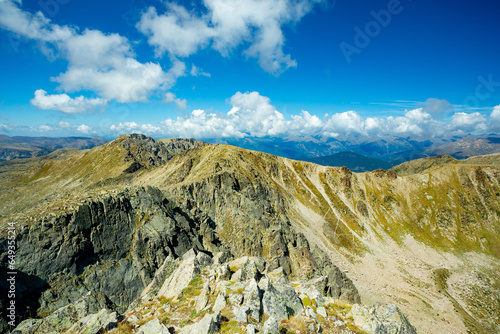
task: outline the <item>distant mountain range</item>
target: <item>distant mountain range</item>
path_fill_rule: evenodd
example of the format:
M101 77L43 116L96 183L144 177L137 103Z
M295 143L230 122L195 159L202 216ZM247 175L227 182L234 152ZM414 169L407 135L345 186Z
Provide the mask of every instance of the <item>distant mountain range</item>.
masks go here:
M340 167L344 166L355 172L363 172L372 171L378 169L383 169L387 170L393 166L393 164L389 162L378 159L372 158L365 156L352 152L342 152L333 155L309 159L306 160L323 166Z
M222 143L236 146L247 149L259 151L298 160L312 161L311 159L323 157L325 159L314 161L318 163L333 166L341 165L346 166L352 162L347 161L343 162L338 159L344 158L355 158L354 167L364 166L361 162L361 156L380 160L391 164L382 164L389 167L411 160L440 155L449 155L458 159L465 159L471 156L500 153L500 136L496 135L482 137L456 137L448 139L438 138L430 138L425 140L388 136L376 138L359 137L355 136L323 139L309 136L303 137L272 138L268 137L219 140L208 140L213 143ZM369 170L376 165L374 161L367 160L365 170ZM329 157L344 152L351 152L362 156L349 155Z
M5 161L22 158L31 158L46 155L56 150L65 148L68 149L89 149L107 143L109 140L99 137L85 138L87 137L63 137L59 138L41 137L20 137L22 136L11 137L4 135L0 135L0 161Z

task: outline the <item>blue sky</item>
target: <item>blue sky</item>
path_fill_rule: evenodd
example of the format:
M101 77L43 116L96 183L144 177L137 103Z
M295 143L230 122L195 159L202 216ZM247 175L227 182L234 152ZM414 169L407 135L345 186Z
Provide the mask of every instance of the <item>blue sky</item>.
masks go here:
M422 137L496 133L500 132L500 22L497 18L500 4L491 1L369 0L275 0L131 1L53 0L30 1L0 0L0 133L10 135L48 136L95 135L111 138L123 133L140 132L156 137L182 136L200 138L286 136L304 136L335 137L352 134L370 137L386 135Z

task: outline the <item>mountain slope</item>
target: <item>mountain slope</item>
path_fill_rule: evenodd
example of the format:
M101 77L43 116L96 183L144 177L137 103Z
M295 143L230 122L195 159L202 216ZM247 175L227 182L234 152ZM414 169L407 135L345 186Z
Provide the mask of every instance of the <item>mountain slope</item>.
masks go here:
M92 150L54 158L41 167L41 160L26 161L27 177L8 168L2 176L0 198L24 202L24 206L2 204L3 224L14 219L18 221L26 254L20 257L27 274L42 277L45 283L37 285L46 312L60 306L68 296L76 300L83 286L78 279L69 284L53 278L54 265L71 268L59 275L78 275L87 286L108 297L94 301L96 308L110 302L120 308L150 282L168 254L177 257L194 245L200 250L212 253L224 249L239 257L247 255L261 257L274 268L281 268L288 275L301 279L323 275L334 269L338 278L337 295L352 303L360 297L363 303L385 302L396 303L420 332L446 333L470 331L480 333L497 332L500 309L499 277L500 253L500 167L489 164L442 164L401 178L393 172L378 171L360 174L352 173L348 168L331 168L224 145L203 145L178 153L170 159L163 158L162 144L149 138L124 136L118 140ZM113 282L122 282L118 277L128 277L131 289L127 296L116 297ZM61 263L50 259L63 242L72 253L59 254ZM111 230L124 227L128 232L113 236ZM104 275L104 286L98 284L99 275ZM53 299L43 289L49 289L57 298ZM53 241L46 241L47 235L54 235Z

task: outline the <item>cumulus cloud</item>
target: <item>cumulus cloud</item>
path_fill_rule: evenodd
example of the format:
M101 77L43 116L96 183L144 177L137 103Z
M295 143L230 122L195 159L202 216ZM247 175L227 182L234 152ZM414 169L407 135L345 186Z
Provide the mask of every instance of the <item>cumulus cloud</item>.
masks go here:
M187 57L210 45L225 57L238 46L244 43L247 47L243 54L253 58L257 58L260 65L265 71L277 75L288 68L297 66L296 61L283 51L285 40L282 29L283 25L296 23L305 15L311 11L316 3L325 2L322 0L204 0L203 4L206 9L206 14L197 15L188 11L185 7L172 3L167 3L165 13L159 15L155 7L150 7L142 16L136 28L148 37L150 45L154 46L158 56L167 53L172 57Z
M91 127L84 124L82 124L77 127L77 131L82 132L80 133L88 134L92 132L92 128Z
M9 0L1 0L0 5L0 27L26 38L42 44L41 50L55 52L68 61L68 70L51 79L59 84L61 89L67 92L74 92L84 90L94 91L106 100L116 99L119 103L145 101L153 92L159 90L167 90L174 85L178 77L185 75L186 67L184 63L178 60L172 60L172 66L166 73L159 64L151 62L141 63L136 59L128 39L118 34L106 34L100 31L87 29L80 33L77 28L62 26L53 23L40 12L34 14L24 11L20 8L20 2Z
M146 133L153 134L160 133L160 128L156 126L149 124L139 124L135 122L123 122L116 125L112 125L110 126L110 130L117 133Z
M234 138L274 136L283 137L292 135L299 136L338 137L342 135L353 135L371 137L389 135L419 137L423 138L484 133L494 129L492 124L500 124L500 106L495 107L489 118L483 114L458 112L446 121L438 121L424 108L418 108L406 111L404 116L379 118L375 117L362 117L358 112L351 110L345 112L337 113L321 118L306 111L293 115L288 119L272 105L269 98L261 95L257 92L237 92L228 101L231 107L227 113L216 113L201 109L193 110L189 116L165 120L156 125L151 124L123 123L111 126L111 130L116 133L123 133L135 131L158 135L203 138Z
M73 28L66 26L60 26L56 24L51 24L49 19L44 16L42 12L38 12L33 15L27 12L23 11L19 8L21 1L2 0L0 3L0 27L25 38L38 40L44 42L59 42L64 41L70 38L75 34L75 30Z
M47 125L40 125L39 127L39 131L44 132L48 131L52 131L54 129L51 126Z
M176 97L176 95L170 92L167 92L165 95L164 102L167 103L174 103L179 109L184 110L186 109L187 105L187 100L185 99L181 99Z
M107 102L106 100L98 98L86 98L82 96L72 98L66 94L60 94L48 95L46 91L40 89L35 92L35 97L30 100L31 104L42 110L53 110L60 111L67 114L77 114L94 112L106 106Z
M482 132L486 131L488 127L486 124L487 120L485 116L478 112L471 113L460 112L453 114L451 123L449 125L449 129L456 130L458 134L462 134L474 132Z

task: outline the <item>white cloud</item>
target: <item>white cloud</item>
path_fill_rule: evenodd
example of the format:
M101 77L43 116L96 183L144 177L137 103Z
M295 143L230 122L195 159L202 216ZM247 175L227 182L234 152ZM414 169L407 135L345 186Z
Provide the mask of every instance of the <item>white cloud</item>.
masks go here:
M78 131L85 134L89 134L92 130L92 128L91 127L84 124L82 124L77 127L77 131Z
M192 15L182 6L172 3L167 3L167 14L159 15L154 7L150 7L143 15L137 27L142 33L149 37L149 44L154 46L158 55L167 52L174 56L186 57L195 53L201 48L208 44L214 33L212 28L208 27L206 23L203 19Z
M491 119L492 119L497 122L500 122L500 105L497 106L496 105L490 115Z
M59 127L64 129L71 128L71 126L69 122L63 121L59 121L58 124Z
M116 125L111 125L109 129L113 132L122 134L125 133L146 133L153 134L158 133L160 132L160 128L156 126L149 124L139 124L135 122L123 122Z
M191 76L202 76L211 77L211 74L203 71L202 69L198 67L193 64L190 72Z
M187 100L185 99L181 99L176 97L176 95L170 92L167 92L165 95L164 102L167 103L171 103L173 102L179 109L184 110L186 109L187 105Z
M40 89L35 92L35 97L30 100L31 104L42 110L56 110L64 113L71 114L88 113L93 112L106 106L107 101L99 98L86 98L82 96L72 98L66 94L61 94L47 95L46 91Z
M202 1L208 12L203 15L196 15L187 11L184 7L168 2L165 14L158 14L155 8L151 7L143 14L137 28L149 38L150 45L154 46L158 56L167 52L172 57L187 57L210 45L225 57L241 44L245 44L249 47L244 52L247 56L257 58L260 65L265 71L277 75L288 68L297 66L296 61L283 51L285 40L282 29L283 25L296 23L305 15L310 12L316 3L323 2L323 0L206 0Z
M232 138L278 136L284 137L292 135L301 136L338 137L342 135L355 135L363 137L373 137L385 135L419 137L423 138L459 135L466 135L470 133L484 133L500 127L487 126L488 122L488 117L477 112L470 114L459 112L455 113L447 122L435 120L423 107L406 111L404 116L396 117L391 116L383 118L371 117L364 117L352 110L334 114L320 118L306 111L302 111L300 115L293 115L288 119L272 105L269 98L261 95L257 92L249 92L245 93L237 92L228 101L231 106L230 110L224 114L218 114L201 109L193 110L189 116L166 120L157 125L150 124L122 123L110 127L114 132L123 133L135 131L156 135L204 138ZM500 124L500 106L496 106L490 116L490 124ZM171 98L176 98L172 93Z
M474 131L482 132L487 130L486 120L487 122L486 116L485 116L478 112L470 113L459 112L452 115L452 120L449 125L450 130L457 130L457 134L476 132Z
M40 11L33 15L33 14L23 11L19 7L21 1L2 0L0 3L0 27L25 38L38 40L44 42L60 42L66 40L76 34L73 28L66 26L60 26L55 24L51 24L49 19L46 18Z
M44 132L48 131L52 131L54 129L50 126L46 125L40 125L39 127L39 131Z
M81 34L76 28L54 24L40 12L34 14L24 11L20 8L20 3L9 0L0 0L0 27L41 44L41 49L48 55L55 52L69 61L67 71L51 79L60 84L60 88L67 92L75 92L83 90L94 91L107 100L115 99L119 102L129 102L146 101L151 94L158 90L166 90L172 87L179 76L185 75L186 67L184 63L173 59L171 69L165 72L160 65L152 62L142 63L136 60L129 41L124 37L117 34L106 34L97 30L84 30Z

